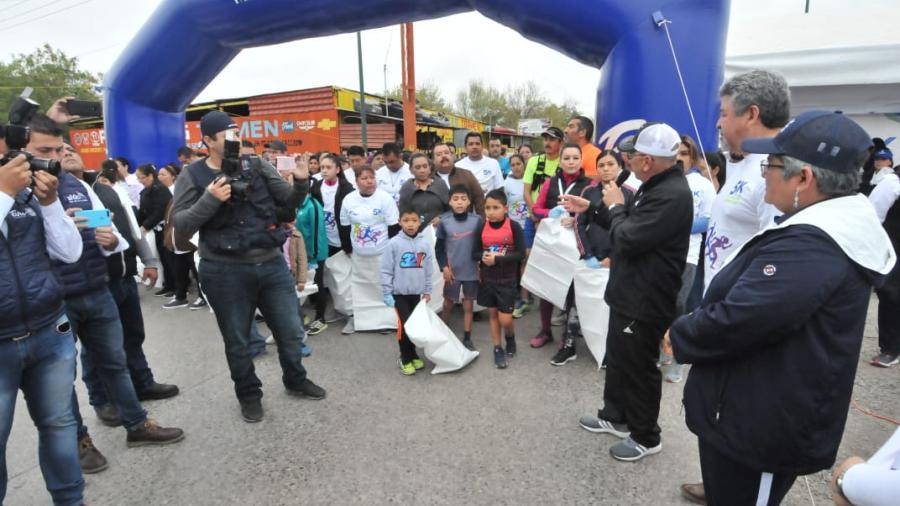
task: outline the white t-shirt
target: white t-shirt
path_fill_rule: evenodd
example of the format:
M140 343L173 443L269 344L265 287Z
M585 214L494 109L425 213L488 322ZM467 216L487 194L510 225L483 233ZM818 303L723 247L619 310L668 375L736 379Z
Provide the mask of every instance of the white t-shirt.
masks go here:
M514 221L524 227L524 223L528 216L528 208L524 198L524 183L522 179L516 179L510 176L505 179L504 184L504 190L507 196L508 208L508 216Z
M395 204L399 204L399 196L400 190L404 183L412 177L408 164L404 163L396 172L391 170L386 166L378 169L375 173L375 177L378 188L388 193L393 197Z
M344 170L344 175L348 182L350 182L354 188L357 188L355 171L351 168Z
M344 197L340 218L341 225L351 227L351 241L354 253L363 256L375 256L380 254L389 244L388 227L397 224L399 220L399 210L391 195L379 188L371 195L364 198L357 190Z
M869 197L869 201L873 206L880 221L883 223L888 213L897 200L900 195L900 178L895 174L891 173L882 177L881 180L872 191Z
M705 288L709 286L712 279L721 269L726 258L759 231L772 225L774 217L781 214L776 208L764 201L766 186L760 171L760 162L768 157L763 154L750 154L738 162L727 161L726 180L714 202L706 241Z
M715 189L711 181L694 169L685 176L693 195L694 217L694 223L699 219L710 219L713 203L716 197ZM700 248L702 240L702 232L696 233L690 235L689 249L686 262L693 265L698 265L700 257Z
M329 185L323 182L321 186L321 192L323 201L324 215L324 221L329 245L335 247L341 246L337 222L338 217L334 215L335 205L335 199L339 183L336 181L334 185Z
M435 171L436 174L440 176L440 178L444 181L448 188L450 188L450 183L449 179L450 175L449 173L445 174L438 171Z
M475 161L467 157L457 162L457 166L471 171L475 176L481 186L484 193L487 194L491 190L503 187L503 178L501 169L497 160L490 158L486 156L482 156L481 160Z
M310 177L315 180L322 180L323 178L321 172L319 172L314 174Z

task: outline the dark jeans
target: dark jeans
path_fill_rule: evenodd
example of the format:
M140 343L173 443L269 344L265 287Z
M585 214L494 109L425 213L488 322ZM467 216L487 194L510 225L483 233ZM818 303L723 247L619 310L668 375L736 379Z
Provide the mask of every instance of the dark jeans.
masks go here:
M164 246L164 234L162 230L154 230L155 242L159 260L163 270L163 289L170 290L175 290L176 286L175 281L175 254Z
M128 369L135 391L140 392L150 388L154 382L154 378L144 353L142 346L145 340L144 325L137 284L132 276L121 279L111 279L108 283L109 291L116 303L119 312L123 333L125 355ZM81 355L82 363L82 378L87 388L89 396L89 401L92 406L101 406L109 404L109 398L96 369L92 355L86 347L82 347Z
M0 341L0 505L5 497L8 477L6 463L6 445L11 431L18 390L23 392L29 413L39 433L39 463L46 485L56 505L82 505L84 484L79 461L76 421L73 416L71 403L75 368L75 343L66 323L66 316L55 323L21 340L8 339Z
M661 371L656 367L660 343L667 326L656 322L643 322L629 318L611 309L606 354L608 360L603 397L605 406L598 412L599 417L614 423L627 425L634 441L649 448L660 444L660 429L657 423L661 396Z
M192 272L195 278L198 278L194 260L194 253L188 253L178 254L172 253L174 276L175 298L179 300L186 300L187 294L190 283L190 276Z
M203 259L200 263L199 270L202 287L208 301L214 312L224 341L226 357L235 387L235 392L239 400L258 399L262 397L261 382L256 375L249 346L248 331L253 320L255 309L259 308L274 336L277 346L283 375L282 380L287 389L298 389L306 378L306 371L302 364L300 336L302 331L302 325L297 309L297 300L294 280L283 257L279 256L260 264L226 263Z
M398 336L397 335L401 356L401 362L405 364L415 359L419 358L417 354L415 345L409 339L404 327L406 322L421 299L421 295L408 295L394 294L395 307L400 323L397 330Z
M708 506L715 506L723 505L732 506L756 506L761 495L767 506L775 506L779 505L794 483L796 475L775 474L770 475L771 487L760 487L763 477L763 473L757 470L753 470L721 453L701 439L699 443L699 450L701 469L704 489Z
M876 292L879 300L878 315L879 348L880 352L892 355L900 354L900 311L897 310L900 306L900 268L895 267L888 277L884 286Z
M106 286L81 295L66 298L65 303L73 334L77 336L88 353L111 403L118 409L127 430L135 430L143 424L147 416L139 401L127 366L127 362L123 341L123 330L116 303ZM80 415L77 398L73 387L71 392L73 412L79 423L79 438L87 433Z

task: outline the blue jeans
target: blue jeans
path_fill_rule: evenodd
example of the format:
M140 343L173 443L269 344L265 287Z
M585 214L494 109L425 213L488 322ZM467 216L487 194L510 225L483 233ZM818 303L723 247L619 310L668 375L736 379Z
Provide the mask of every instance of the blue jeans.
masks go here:
M82 505L84 484L80 466L76 433L77 427L71 408L73 381L75 373L75 346L64 315L54 324L26 338L16 341L9 339L0 341L0 446L0 504L4 499L7 485L6 444L10 434L18 389L22 390L32 419L39 432L39 458L41 470L47 487L56 505Z
M141 392L151 387L155 381L142 348L145 338L145 331L137 285L133 277L129 276L123 279L112 279L107 283L110 293L115 301L119 312L123 333L126 362L130 377L136 392ZM93 357L86 347L82 347L81 353L82 367L82 378L87 388L89 396L89 401L92 406L101 406L109 404L109 398L95 366Z
M126 429L130 431L137 429L143 424L147 416L139 401L127 367L126 355L124 350L122 325L116 303L106 286L78 296L65 298L66 308L73 332L78 338L92 359L93 365L111 402L119 411ZM81 419L77 398L73 388L72 393L72 403L76 418L79 422L79 438L88 432Z
M306 371L302 364L300 336L302 331L302 323L297 311L297 299L293 277L281 255L260 264L226 263L203 259L200 263L199 272L202 288L215 314L224 343L226 357L238 400L251 400L262 398L261 382L255 373L248 334L256 308L260 309L276 341L284 386L289 389L299 389L306 378Z

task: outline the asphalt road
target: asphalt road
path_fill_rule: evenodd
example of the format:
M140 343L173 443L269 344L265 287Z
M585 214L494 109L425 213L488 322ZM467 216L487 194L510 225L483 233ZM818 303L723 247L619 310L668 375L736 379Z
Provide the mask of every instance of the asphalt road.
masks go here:
M520 351L505 371L493 368L487 322L475 322L473 339L483 355L464 371L446 375L401 376L397 366L398 352L394 336L369 333L341 336L339 323L309 340L314 355L305 361L311 378L329 391L325 401L298 400L284 393L275 347L255 362L264 385L266 417L262 423L246 424L240 417L224 356L223 346L212 315L205 311L161 311L162 300L145 293L142 298L148 334L145 349L158 381L179 384L182 394L172 399L144 404L152 416L163 424L183 427L187 439L170 447L127 449L124 429L103 427L96 419L79 380L82 409L96 445L110 460L109 470L87 477L86 500L91 506L137 504L149 505L520 504L683 504L677 488L681 482L700 480L696 440L684 425L681 404L682 385L664 384L660 421L663 432L663 452L636 463L616 463L606 451L616 438L588 433L577 426L579 416L597 411L604 377L582 342L577 360L559 368L548 364L556 346L533 350L526 341L538 329L535 312L516 322ZM7 453L9 476L7 505L51 504L37 464L37 436L20 395ZM860 362L854 397L860 406L899 419L900 368L881 370ZM871 454L896 428L852 408L838 458ZM808 477L815 504L829 504L827 471ZM861 358L873 356L877 346L873 300ZM804 479L799 479L784 504L812 505ZM452 327L461 332L461 317Z

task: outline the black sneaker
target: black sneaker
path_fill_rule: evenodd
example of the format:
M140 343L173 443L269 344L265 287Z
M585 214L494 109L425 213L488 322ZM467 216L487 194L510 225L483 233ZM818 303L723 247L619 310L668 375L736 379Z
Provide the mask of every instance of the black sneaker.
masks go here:
M206 301L203 297L199 297L191 304L190 305L190 310L200 310L204 309L208 307L208 303Z
M245 422L250 423L256 423L262 421L264 416L264 411L260 399L253 399L249 400L244 400L240 401L241 411L241 415Z
M326 398L326 391L308 379L305 379L298 389L287 389L288 393L295 396L304 397L313 400L318 400Z
M516 348L515 336L511 337L506 337L506 353L508 357L513 357L516 353L517 349Z
M462 343L465 347L471 351L475 351L475 348L472 342L471 338L464 338L462 342Z
M176 309L190 306L187 299L177 299L173 298L172 300L162 306L162 308L167 310L172 309Z
M176 385L164 384L158 383L154 381L149 387L137 392L137 396L139 401L159 400L173 397L179 395L179 389Z
M555 366L564 366L567 362L577 359L576 351L574 346L564 346L558 350L558 351L551 360L551 364Z
M494 354L495 366L499 369L504 369L508 366L506 358L506 353L501 346L494 346Z
M158 297L162 297L169 298L174 296L174 291L170 289L164 288L162 288L154 293L154 296Z

